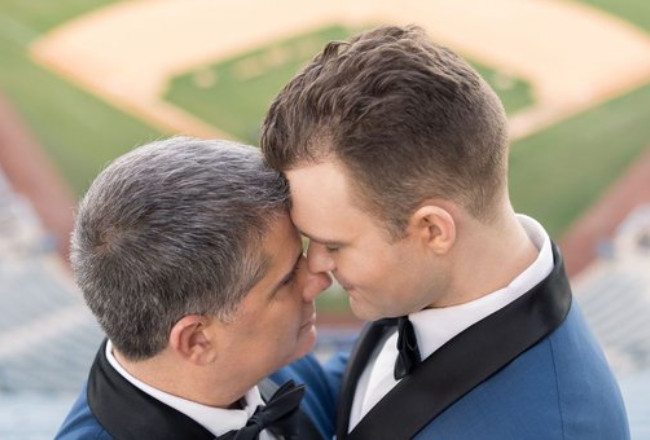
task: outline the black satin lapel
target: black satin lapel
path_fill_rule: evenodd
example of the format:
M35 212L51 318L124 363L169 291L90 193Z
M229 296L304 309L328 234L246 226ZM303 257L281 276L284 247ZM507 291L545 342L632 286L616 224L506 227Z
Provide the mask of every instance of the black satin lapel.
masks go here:
M518 356L555 330L566 319L571 303L571 291L559 252L553 244L555 265L551 274L539 284L515 301L475 324L458 335L425 360L412 374L404 379L379 402L360 422L346 438L350 440L383 440L410 439L440 413L475 387L503 368Z
M105 357L106 340L99 349L89 375L87 396L90 409L104 429L113 437L120 440L140 440L145 439L168 440L182 439L193 440L211 440L215 437L207 430L190 418L141 391L130 383L114 370Z
M378 342L383 336L385 331L395 325L396 320L389 318L370 323L365 325L361 332L357 343L352 351L345 371L342 380L339 402L337 412L337 421L336 436L338 440L342 440L347 437L350 414L358 380L362 373L366 365Z
M298 415L298 431L300 440L321 440L324 439L312 421L302 409L300 409ZM267 378L257 384L262 398L266 403L271 398L277 389L279 389L279 385ZM270 429L272 433L274 429Z

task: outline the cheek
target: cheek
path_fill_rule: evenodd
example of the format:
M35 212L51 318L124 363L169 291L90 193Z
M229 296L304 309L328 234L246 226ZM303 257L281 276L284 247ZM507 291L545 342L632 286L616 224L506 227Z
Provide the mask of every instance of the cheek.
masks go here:
M257 333L252 342L257 348L259 355L265 352L268 357L281 360L288 354L285 352L291 352L294 348L292 344L297 330L297 325L295 320L285 315L281 316L275 316L271 319L259 319L257 325Z
M274 304L274 310L269 310L269 315L274 324L274 328L276 328L279 335L285 335L295 331L299 327L303 317L304 304L301 296L296 292L292 292L291 294L286 296L281 302Z
M391 280L394 276L396 270L398 270L398 263L394 262L387 258L386 253L369 253L365 255L359 255L346 261L344 274L348 276L350 281L354 284L356 279L356 283L371 285L379 285Z
M250 311L242 321L239 329L241 336L251 339L255 342L273 337L277 328L282 327L283 323L281 309L273 300Z

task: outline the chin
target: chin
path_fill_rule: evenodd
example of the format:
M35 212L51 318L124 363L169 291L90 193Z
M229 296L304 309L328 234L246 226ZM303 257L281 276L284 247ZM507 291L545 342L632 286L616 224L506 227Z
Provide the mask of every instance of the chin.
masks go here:
M297 351L297 358L302 357L309 353L314 349L316 342L317 331L315 326L313 324L310 329L307 330L305 334L301 335L301 340L299 344L299 347Z
M297 343L294 351L289 359L288 364L306 355L311 352L314 348L316 341L316 328L312 325L310 329L305 329L299 333Z
M377 310L371 307L366 304L362 303L350 296L349 299L349 303L351 310L356 317L362 320L367 321L372 321L384 318L384 316Z
M350 302L349 300L350 307L354 315L358 318L365 321L375 321L386 318L393 318L407 315L412 312L404 310L396 310L388 307L381 309L370 304L366 303L361 303L350 297Z

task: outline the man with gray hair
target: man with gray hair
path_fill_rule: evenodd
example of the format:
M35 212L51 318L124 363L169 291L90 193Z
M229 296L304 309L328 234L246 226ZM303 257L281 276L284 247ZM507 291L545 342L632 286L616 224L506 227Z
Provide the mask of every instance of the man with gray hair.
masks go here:
M85 387L58 433L56 439L218 439L331 438L337 385L335 368L322 368L308 353L315 343L314 298L331 283L327 275L310 273L303 257L301 240L288 215L288 186L280 174L264 165L257 149L223 141L203 141L185 138L174 138L142 146L117 159L98 176L80 204L72 239L71 259L75 277L86 301L108 337L99 350ZM309 386L295 385L289 378Z

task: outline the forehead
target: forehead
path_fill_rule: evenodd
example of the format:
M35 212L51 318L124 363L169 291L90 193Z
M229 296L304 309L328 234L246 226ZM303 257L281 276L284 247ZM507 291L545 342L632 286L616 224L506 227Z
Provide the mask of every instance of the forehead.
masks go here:
M326 161L315 164L311 164L292 169L287 171L286 175L290 185L292 200L301 202L316 194L323 194L327 195L326 199L320 202L327 203L329 199L340 203L341 202L350 203L349 191L347 177L344 173L340 165L331 161Z
M340 165L332 161L319 162L321 163L307 165L287 171L286 176L289 181L292 201L291 217L301 231L309 235L331 239L351 236L359 233L361 229L369 227L370 218L355 201L352 195L347 175L343 171Z
M299 234L296 228L293 224L288 214L284 214L272 224L266 233L262 243L262 254L268 258L268 262L263 277L256 285L253 290L258 290L265 291L271 288L280 280L285 276L288 271L291 271L295 263L297 256L301 251L302 245Z
M280 265L286 268L285 261L291 260L292 264L296 257L296 249L301 249L301 242L299 234L288 213L286 213L276 220L268 230L262 244L263 252L270 257L271 262L270 266Z

